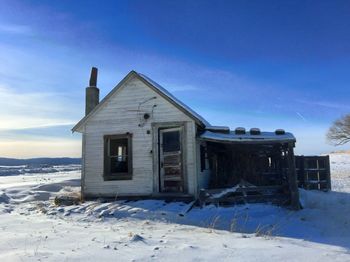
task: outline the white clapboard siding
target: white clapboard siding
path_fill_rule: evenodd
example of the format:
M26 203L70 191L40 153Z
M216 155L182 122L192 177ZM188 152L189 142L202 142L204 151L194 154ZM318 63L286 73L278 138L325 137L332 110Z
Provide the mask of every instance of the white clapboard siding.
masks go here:
M153 157L152 152L153 144L153 134L147 134L147 130L152 131L151 123L174 122L185 122L186 138L186 159L187 183L188 193L192 194L196 194L196 182L195 143L195 121L161 96L135 77L125 83L85 124L84 165L84 172L83 191L86 196L148 195L153 193L154 183ZM124 134L127 132L132 133L132 145L133 173L132 180L108 181L104 181L103 176L103 159L104 155L103 140L104 135ZM139 125L144 112L151 113L153 105L155 105L152 116L141 128ZM140 110L142 114L138 113L139 104L152 97L157 97L141 105Z

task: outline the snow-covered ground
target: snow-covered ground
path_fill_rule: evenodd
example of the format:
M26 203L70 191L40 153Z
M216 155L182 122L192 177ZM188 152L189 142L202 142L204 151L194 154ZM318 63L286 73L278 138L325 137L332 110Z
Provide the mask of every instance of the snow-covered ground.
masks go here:
M332 153L330 156L331 175L332 181L332 189L335 191L342 192L346 192L350 193L350 153Z
M0 261L158 261L264 261L350 261L350 154L332 154L331 161L333 192L327 193L301 190L301 197L304 209L297 212L267 204L253 204L230 207L220 207L208 206L202 209L196 207L181 217L186 204L151 200L137 201L117 201L106 203L91 201L78 205L60 207L53 204L53 197L58 194L71 194L79 190L80 179L80 171L64 169L54 173L19 173L0 177Z

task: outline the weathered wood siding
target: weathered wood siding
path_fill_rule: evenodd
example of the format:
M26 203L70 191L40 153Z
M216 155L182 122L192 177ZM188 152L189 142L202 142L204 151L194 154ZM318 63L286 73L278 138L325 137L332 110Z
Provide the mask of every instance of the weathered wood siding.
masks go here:
M185 122L186 130L186 156L185 165L187 176L187 183L188 193L195 194L197 189L196 182L196 173L197 167L195 153L196 146L195 141L195 122L188 116L141 81L134 77L125 83L87 122L84 128L85 137L84 166L84 175L83 190L86 196L106 196L129 195L146 195L154 193L154 176L157 172L153 169L153 144L152 123L170 122L172 121ZM123 134L128 132L132 134L133 174L132 180L109 181L104 181L103 176L104 151L103 146L103 135ZM152 112L152 105L156 105L153 110L153 116L146 122L144 126L139 126L142 121L143 112ZM153 97L157 97L141 105L140 110L141 114L138 112L139 104ZM147 134L148 129L151 133Z

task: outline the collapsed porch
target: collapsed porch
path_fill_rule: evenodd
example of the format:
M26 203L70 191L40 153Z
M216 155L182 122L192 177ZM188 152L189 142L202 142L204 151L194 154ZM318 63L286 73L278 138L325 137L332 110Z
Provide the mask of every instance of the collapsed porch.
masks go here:
M258 202L269 201L280 204L289 205L294 209L300 208L293 148L296 140L292 134L284 132L284 130L277 130L274 132L262 132L258 129L251 129L248 133L242 128L238 128L234 131L206 131L200 135L200 140L206 141L206 154L209 161L209 165L211 172L208 189L201 189L199 198L200 204L211 203L225 203Z

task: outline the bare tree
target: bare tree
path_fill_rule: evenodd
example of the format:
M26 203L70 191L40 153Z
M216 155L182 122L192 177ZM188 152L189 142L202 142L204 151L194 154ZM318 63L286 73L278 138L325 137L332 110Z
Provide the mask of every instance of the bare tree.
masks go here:
M335 121L329 129L327 135L327 140L332 144L338 146L338 145L342 145L350 141L350 114L348 114Z

